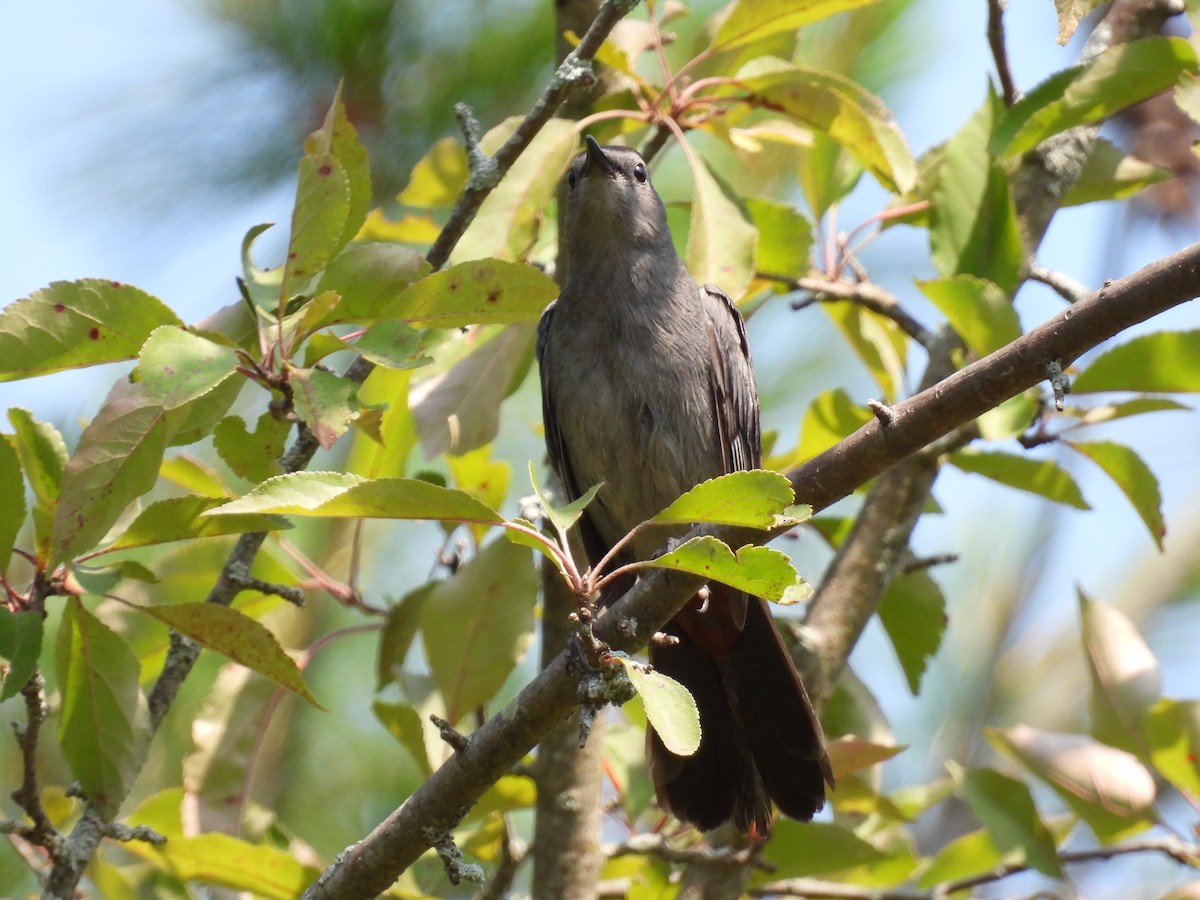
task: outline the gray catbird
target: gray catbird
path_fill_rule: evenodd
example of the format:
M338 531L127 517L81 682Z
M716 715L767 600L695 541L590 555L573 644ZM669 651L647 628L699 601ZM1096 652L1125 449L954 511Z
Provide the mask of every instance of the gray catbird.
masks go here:
M759 406L743 320L729 298L713 285L697 286L673 246L663 205L637 151L619 146L601 147L589 136L586 149L569 166L561 221L567 277L560 297L542 316L538 338L546 442L551 463L571 500L601 481L605 485L579 522L581 537L592 565L599 561L618 539L704 479L761 465ZM763 601L714 583L707 598L695 597L664 629L678 643L650 648L651 665L685 685L696 699L703 733L698 751L688 758L671 754L652 730L647 734L648 762L660 805L678 817L707 831L731 819L741 830L765 835L773 801L790 817L807 820L824 805L826 783L834 783L820 725ZM650 558L669 537L660 530L639 535L618 562Z

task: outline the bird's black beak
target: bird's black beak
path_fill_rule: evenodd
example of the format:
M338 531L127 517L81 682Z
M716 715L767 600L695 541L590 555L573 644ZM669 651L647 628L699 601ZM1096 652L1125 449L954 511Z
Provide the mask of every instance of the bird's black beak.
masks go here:
M586 144L587 162L584 170L586 174L590 174L594 171L599 171L605 174L611 174L617 170L616 164L612 162L595 139L590 134L585 138Z

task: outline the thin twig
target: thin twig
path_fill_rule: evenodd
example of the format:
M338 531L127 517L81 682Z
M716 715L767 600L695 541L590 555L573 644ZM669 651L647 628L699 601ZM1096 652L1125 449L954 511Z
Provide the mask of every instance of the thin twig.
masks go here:
M1073 304L1088 296L1090 292L1088 288L1080 282L1063 273L1052 270L1033 262L1028 268L1028 275L1031 280L1047 285L1068 302Z
M987 35L990 48L995 62L1005 104L1010 107L1018 99L1018 91L1009 65L1003 17L1005 0L988 0L988 18Z

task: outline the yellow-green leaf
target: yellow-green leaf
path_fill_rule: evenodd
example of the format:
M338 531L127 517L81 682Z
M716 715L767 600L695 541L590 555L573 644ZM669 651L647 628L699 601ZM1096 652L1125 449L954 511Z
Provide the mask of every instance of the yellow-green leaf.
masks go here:
M1076 393L1103 391L1200 392L1200 367L1195 364L1200 357L1200 330L1178 332L1159 332L1136 337L1103 353L1089 364L1072 382L1072 390Z
M646 716L667 750L678 756L691 756L699 747L702 735L699 713L694 699L686 687L665 675L631 659L615 655L612 662L624 667L637 693L641 695Z
M1022 332L1017 314L1007 295L994 283L972 275L957 275L939 279L917 282L920 289L941 311L972 353L979 357L983 357L1015 340Z
M667 568L700 576L784 605L800 602L811 594L811 588L799 576L785 554L772 548L750 545L742 546L736 554L725 544L712 536L698 536L649 561L638 563L643 568Z
M1166 529L1162 513L1162 497L1157 478L1143 460L1133 449L1117 443L1102 441L1067 442L1068 446L1088 458L1103 470L1123 492L1146 526L1152 539L1161 552Z
M963 471L981 475L1004 485L1029 492L1081 510L1090 509L1073 477L1064 469L1052 460L1041 460L1001 452L967 449L951 454L949 461Z
M788 480L780 473L764 470L750 470L730 473L706 481L690 489L649 521L658 525L709 523L767 529L798 524L806 520L811 513L809 507L793 507L794 494Z

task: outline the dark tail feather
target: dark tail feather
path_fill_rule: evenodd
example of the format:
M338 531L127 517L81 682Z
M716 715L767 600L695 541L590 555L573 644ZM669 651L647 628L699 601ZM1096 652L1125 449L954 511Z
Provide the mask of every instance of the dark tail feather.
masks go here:
M675 621L663 630L680 640L674 647L652 646L649 661L658 670L685 685L695 698L700 714L702 737L697 754L683 758L667 751L652 728L648 730L648 760L659 803L678 818L707 831L731 819L739 829L765 835L769 827L772 799L787 816L808 821L824 804L826 783L834 784L821 729L804 689L773 625L765 601L748 598L744 627L722 660L707 652Z

